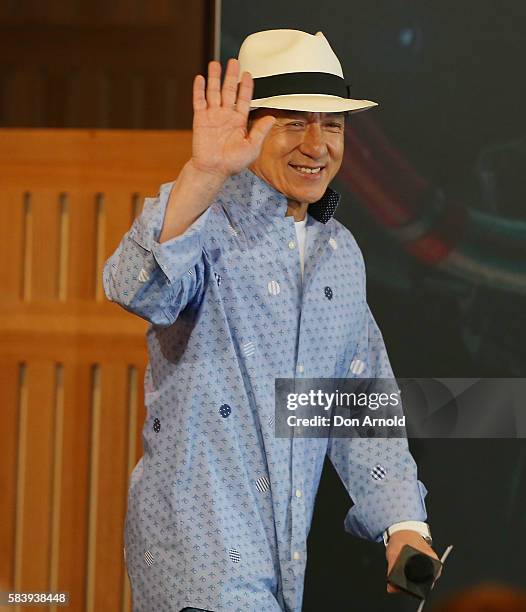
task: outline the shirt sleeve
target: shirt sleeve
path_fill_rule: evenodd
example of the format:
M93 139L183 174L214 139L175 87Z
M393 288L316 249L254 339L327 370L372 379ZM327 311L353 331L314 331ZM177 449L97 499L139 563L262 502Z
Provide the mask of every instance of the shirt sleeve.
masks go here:
M360 437L357 432L356 437L330 437L326 452L354 503L343 520L345 530L361 538L381 542L384 530L395 523L409 520L426 521L427 515L424 499L427 493L426 487L417 477L417 466L409 450L406 437ZM357 343L347 347L338 376L342 378L394 378L381 332L364 298L363 321Z
M173 324L182 310L193 300L198 299L204 287L205 261L203 253L204 232L210 213L210 207L205 210L183 233L162 243L158 242L164 219L168 199L175 182L162 184L159 194L156 198L145 198L143 210L123 237L115 251L104 264L103 275L103 288L108 299L117 303L129 312L137 315L155 325L166 326Z

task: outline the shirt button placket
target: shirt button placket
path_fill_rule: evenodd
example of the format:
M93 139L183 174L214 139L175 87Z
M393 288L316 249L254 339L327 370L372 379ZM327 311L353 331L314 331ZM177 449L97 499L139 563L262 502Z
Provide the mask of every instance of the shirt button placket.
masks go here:
M292 451L293 455L292 460L292 484L291 523L291 542L292 560L299 561L302 557L301 550L303 550L304 544L304 539L301 527L304 521L302 517L304 510L302 500L302 491L301 486L303 483L303 471L305 459L304 445L305 439L294 437L294 432L293 430L292 447Z
M291 252L290 257L294 259L295 258L296 258L297 266L301 275L301 265L299 249L298 247L297 254L292 253L296 248L298 246L296 241L294 239L290 239L287 244L288 248Z
M306 458L305 447L305 442L309 441L295 435L295 428L292 428L292 439L291 443L292 461L292 485L291 516L291 545L290 552L292 560L295 564L302 560L303 555L302 552L305 546L304 524L304 506L302 498L302 491L304 483L305 462ZM296 364L296 376L302 379L305 375L305 364L300 362ZM302 355L301 344L301 340L298 355ZM300 383L297 387L301 387Z

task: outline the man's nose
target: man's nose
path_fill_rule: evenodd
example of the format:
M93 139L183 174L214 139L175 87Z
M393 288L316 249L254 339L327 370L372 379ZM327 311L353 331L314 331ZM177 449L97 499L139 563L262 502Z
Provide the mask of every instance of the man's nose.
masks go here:
M320 157L326 152L326 145L324 135L320 124L312 122L314 123L309 123L304 133L304 137L300 147L300 150L308 156L316 158Z

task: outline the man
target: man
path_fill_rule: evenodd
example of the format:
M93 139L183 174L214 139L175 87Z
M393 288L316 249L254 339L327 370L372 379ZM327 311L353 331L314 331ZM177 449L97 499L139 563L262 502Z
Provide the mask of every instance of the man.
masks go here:
M301 611L306 560L306 542L325 454L332 460L354 503L344 522L348 532L380 542L384 536L389 570L403 545L409 544L433 556L423 500L427 490L416 476L416 467L404 438L279 439L274 434L274 378L335 377L391 377L392 373L380 333L366 303L364 263L352 234L332 217L340 196L327 186L340 168L343 153L345 113L375 106L374 102L350 99L339 62L321 31L314 35L294 30L272 30L253 34L243 41L238 60L229 59L222 87L220 63L211 61L207 79L197 74L193 89L193 152L176 181L162 186L158 197L146 199L143 211L104 266L104 286L107 297L151 323L147 333L149 360L145 381L146 418L143 433L144 455L132 474L126 519L125 556L133 593L134 611L200 609L224 612Z

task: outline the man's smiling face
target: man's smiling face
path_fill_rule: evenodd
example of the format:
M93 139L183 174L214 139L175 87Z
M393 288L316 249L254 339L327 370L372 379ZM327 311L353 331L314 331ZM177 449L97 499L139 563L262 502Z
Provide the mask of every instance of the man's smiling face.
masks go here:
M291 201L301 203L311 203L320 199L324 194L328 185L337 173L341 165L344 148L344 136L345 118L344 113L325 113L259 108L249 114L251 119L270 114L276 117L276 121L263 143L260 156L248 167L257 175L282 193Z

